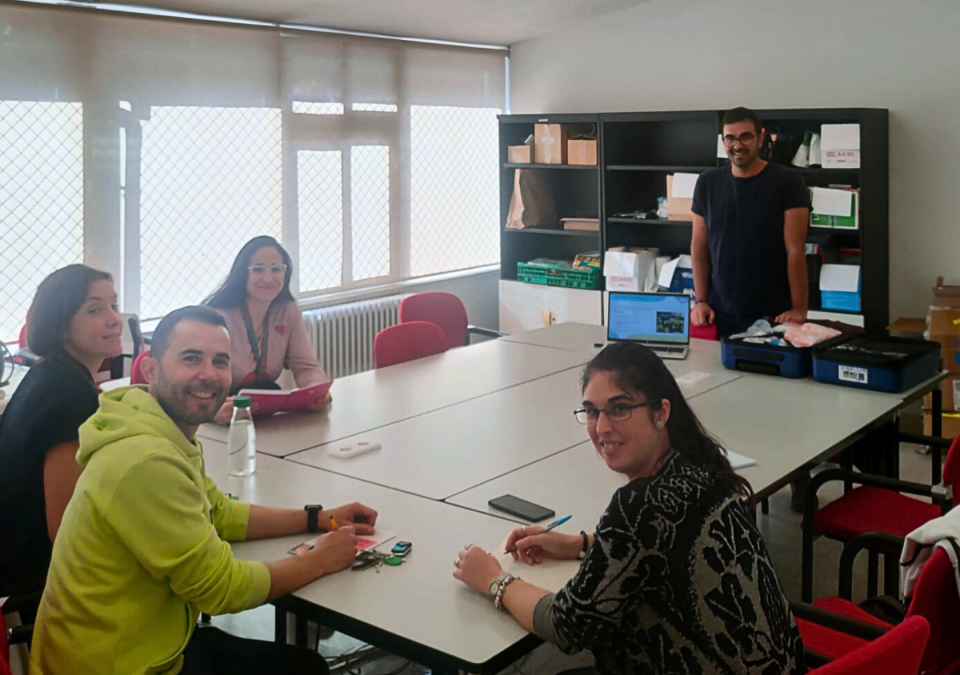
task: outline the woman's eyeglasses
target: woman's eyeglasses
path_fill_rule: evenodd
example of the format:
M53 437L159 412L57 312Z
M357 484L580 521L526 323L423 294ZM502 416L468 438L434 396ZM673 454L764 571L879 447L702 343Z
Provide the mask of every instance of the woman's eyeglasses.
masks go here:
M250 274L257 276L266 276L268 273L273 276L277 276L284 275L287 269L287 265L283 264L270 265L272 266L260 265L255 265L248 267Z
M578 422L584 425L588 424L595 425L599 420L600 414L603 413L610 422L618 422L630 419L633 410L639 408L649 406L651 402L647 401L642 403L632 405L623 403L619 403L612 405L605 409L591 408L583 408L575 410L574 414Z

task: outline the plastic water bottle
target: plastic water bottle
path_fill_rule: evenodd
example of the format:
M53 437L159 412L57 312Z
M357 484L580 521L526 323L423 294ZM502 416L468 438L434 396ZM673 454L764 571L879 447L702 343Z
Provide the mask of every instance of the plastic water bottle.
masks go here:
M256 464L256 435L250 408L252 400L246 396L237 396L234 400L234 409L228 433L227 443L228 455L228 473L233 476L248 476L254 473Z

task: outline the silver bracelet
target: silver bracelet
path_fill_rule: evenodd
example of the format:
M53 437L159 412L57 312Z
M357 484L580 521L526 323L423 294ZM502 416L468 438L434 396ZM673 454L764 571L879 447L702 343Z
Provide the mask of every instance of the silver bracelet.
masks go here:
M494 607L499 611L502 605L502 598L506 588L510 583L520 578L508 573L504 573L498 580L498 584L496 593L494 597Z

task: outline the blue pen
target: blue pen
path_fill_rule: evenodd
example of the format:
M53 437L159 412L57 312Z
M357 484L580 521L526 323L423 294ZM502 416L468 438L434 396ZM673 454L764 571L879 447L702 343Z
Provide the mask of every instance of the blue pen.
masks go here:
M543 531L537 534L543 534L550 531L559 526L565 523L572 518L572 515L567 515L560 518L549 524ZM507 554L512 553L518 549L514 546L504 552Z

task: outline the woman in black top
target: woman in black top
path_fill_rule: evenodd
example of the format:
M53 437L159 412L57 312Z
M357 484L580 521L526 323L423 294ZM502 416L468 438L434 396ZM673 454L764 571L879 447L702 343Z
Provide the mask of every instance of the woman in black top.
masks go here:
M576 576L554 595L503 573L497 558L470 544L458 554L454 576L478 591L489 594L531 632L569 652L589 650L595 655L598 672L614 674L655 673L659 674L712 673L767 675L804 672L800 636L752 514L743 500L751 494L749 484L732 469L723 451L701 426L663 362L648 349L635 343L609 345L587 365L582 379L583 407L575 412L607 467L631 480L615 493L593 534L567 535L534 526L516 528L508 537L507 548L518 547L513 557L533 566L545 559L584 559Z
M104 360L121 354L121 319L116 308L116 294L110 274L81 265L72 265L56 271L41 282L28 314L28 344L41 360L27 373L0 417L0 597L43 589L52 550L52 544L81 470L75 458L78 447L78 428L98 407L98 391L93 378Z

